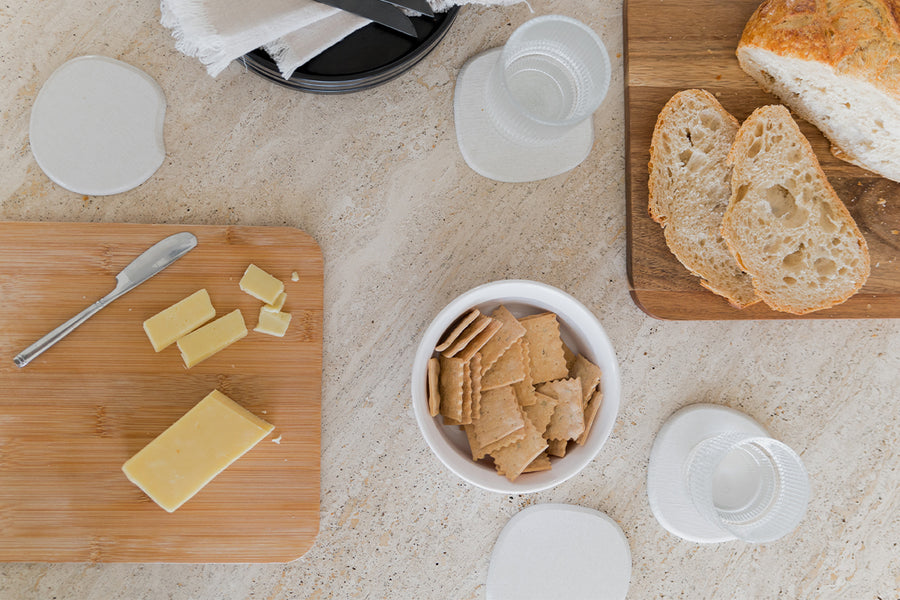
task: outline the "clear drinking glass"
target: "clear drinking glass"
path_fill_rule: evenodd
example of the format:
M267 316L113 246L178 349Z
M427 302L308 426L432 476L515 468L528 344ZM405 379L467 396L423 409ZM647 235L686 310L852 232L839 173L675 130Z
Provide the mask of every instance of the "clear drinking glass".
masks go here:
M758 543L774 541L793 531L805 515L810 493L808 476L800 457L788 446L771 438L741 433L724 433L702 441L692 450L686 462L686 476L691 497L696 508L706 519L744 541Z
M604 45L596 33L580 21L560 15L549 15L530 20L518 28L508 40L489 76L485 91L485 106L490 119L502 134L513 141L530 146L546 145L556 140L592 115L607 94L610 78L610 61Z

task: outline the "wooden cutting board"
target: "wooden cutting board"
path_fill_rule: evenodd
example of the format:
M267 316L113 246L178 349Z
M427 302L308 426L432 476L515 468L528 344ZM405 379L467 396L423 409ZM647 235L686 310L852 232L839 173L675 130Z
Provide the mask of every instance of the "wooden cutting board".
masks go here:
M761 303L742 310L731 307L725 300L699 286L698 279L690 274L667 249L661 227L649 218L647 206L649 145L656 117L668 99L679 90L701 87L715 94L726 109L741 121L760 105L778 103L778 99L763 92L739 67L734 53L746 22L758 5L760 0L625 0L627 242L629 279L633 300L648 314L663 319L875 318L900 317L900 185L833 158L826 139L812 125L800 122L835 190L851 212L868 243L872 267L870 278L858 294L839 306L800 317L773 311Z
M300 557L311 545L318 531L320 476L320 412L323 305L323 262L320 248L306 233L289 228L110 224L0 223L0 500L0 561L175 562L286 562ZM174 513L166 513L123 476L121 465L215 388L276 427L274 431ZM155 354L142 328L143 320L205 286L219 315L240 307L250 332L246 338L187 371L175 345ZM116 273L155 242L181 230L196 234L199 245L164 271L112 303L26 367L18 369L11 360L19 351L114 288ZM253 332L261 303L240 290L237 283L250 261L286 282L287 301L283 309L294 316L284 339ZM293 270L299 274L299 282L290 281Z

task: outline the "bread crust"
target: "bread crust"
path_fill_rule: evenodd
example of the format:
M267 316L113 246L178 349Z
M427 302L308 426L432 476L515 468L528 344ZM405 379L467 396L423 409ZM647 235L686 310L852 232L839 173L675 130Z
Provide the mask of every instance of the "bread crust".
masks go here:
M868 82L900 102L900 0L765 0L752 15L745 27L738 48L753 46L787 57L819 62L832 68L838 74Z

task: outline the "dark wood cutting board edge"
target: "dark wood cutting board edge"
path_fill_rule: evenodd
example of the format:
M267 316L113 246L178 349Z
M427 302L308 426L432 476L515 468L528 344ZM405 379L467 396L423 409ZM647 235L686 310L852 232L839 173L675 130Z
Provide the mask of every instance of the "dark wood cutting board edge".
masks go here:
M861 291L839 306L801 316L774 311L761 303L741 310L733 307L722 298L704 289L667 249L661 227L650 219L647 209L647 165L649 158L649 142L658 112L673 94L683 89L702 88L714 93L726 109L742 121L758 106L780 102L764 92L740 68L733 53L747 19L759 4L759 0L677 0L625 0L623 9L625 89L626 216L627 271L631 297L642 311L658 319L675 320L819 319L824 318L900 318L900 185L832 157L827 141L815 127L798 120L838 195L843 199L868 242L873 272Z

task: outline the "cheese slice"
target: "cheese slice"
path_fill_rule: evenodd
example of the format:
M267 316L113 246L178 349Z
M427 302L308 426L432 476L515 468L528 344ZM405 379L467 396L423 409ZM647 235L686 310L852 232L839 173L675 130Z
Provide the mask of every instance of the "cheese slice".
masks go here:
M283 307L285 303L287 295L283 291L274 302L270 304L265 304L263 307L265 310L273 312L279 312Z
M211 303L209 295L206 289L201 289L196 292L144 321L143 327L155 351L159 352L173 343L180 338L207 322L215 316L215 310Z
M284 291L284 283L278 279L251 263L247 268L239 283L240 289L245 292L267 304L271 304L275 302L280 294Z
M255 331L278 337L283 337L287 330L292 317L290 313L268 310L264 305L260 311L258 323L254 330Z
M254 415L217 390L214 390L184 415L125 463L122 468L128 479L142 490L161 507L171 513L192 497L222 471L254 446L274 429L272 425Z
M189 368L199 363L246 336L248 332L239 308L211 322L179 339L176 343L181 353L185 366Z

